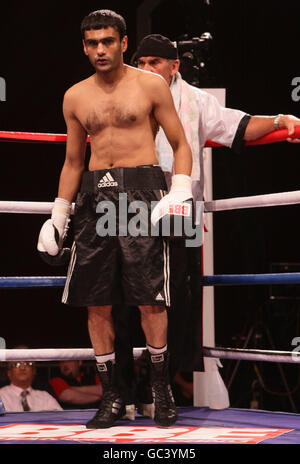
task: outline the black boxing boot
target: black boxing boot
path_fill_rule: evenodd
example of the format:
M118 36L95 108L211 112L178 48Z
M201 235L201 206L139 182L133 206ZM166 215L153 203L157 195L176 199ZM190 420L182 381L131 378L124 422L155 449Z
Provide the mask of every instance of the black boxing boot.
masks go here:
M112 426L116 420L120 419L125 413L125 405L116 388L115 383L115 366L111 360L97 365L99 378L102 386L103 394L99 409L91 420L86 423L86 427L89 429L108 428Z
M140 415L154 419L154 406L152 392L150 377L150 364L148 355L148 351L143 353L138 363L138 368L136 376L136 403L137 409Z
M158 426L167 427L173 425L176 421L178 417L177 415L177 411L172 392L169 377L169 354L167 350L163 353L159 354L149 354L150 359L151 379L152 392L154 401L154 420Z

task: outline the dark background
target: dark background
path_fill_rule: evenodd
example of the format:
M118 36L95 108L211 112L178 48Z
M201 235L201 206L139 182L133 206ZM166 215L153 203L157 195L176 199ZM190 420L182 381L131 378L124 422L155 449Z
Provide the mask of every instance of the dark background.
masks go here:
M241 109L248 113L269 115L281 113L300 115L300 104L292 100L292 79L300 75L298 54L300 49L299 21L300 5L296 0L282 2L250 0L211 0L209 5L199 0L164 0L151 15L151 32L163 34L173 39L198 37L208 30L213 38L206 60L207 72L200 75L200 87L226 87L228 107ZM82 51L79 28L82 18L92 10L103 8L114 9L124 16L128 25L129 48L125 56L126 63L132 63L138 39L137 10L142 1L88 1L82 2L7 2L1 5L0 56L0 76L6 79L8 101L0 103L1 130L66 133L61 107L65 90L93 72ZM214 217L215 251L215 274L299 271L299 205L216 213ZM271 348L290 351L293 338L299 336L298 288L294 286L252 287L219 287L215 289L216 341L217 346L242 346L250 328L254 329L247 347ZM61 288L1 290L0 336L6 340L7 348L23 342L33 348L64 347L90 347L85 310L68 308L60 304ZM300 145L281 143L259 147L246 147L239 156L225 148L213 149L214 178L214 199L299 190ZM64 145L1 142L0 199L22 201L52 201L57 193L58 178L64 159ZM2 276L22 276L65 275L65 269L50 268L39 259L36 250L37 237L45 215L0 214ZM289 387L293 392L294 406L287 395L277 366L245 362L237 371L230 389L233 406L250 407L252 400L257 398L259 407L287 410L298 410L298 366L284 366ZM235 362L224 362L223 377L229 383ZM266 385L258 384L257 367L263 376ZM288 263L285 267L274 263Z

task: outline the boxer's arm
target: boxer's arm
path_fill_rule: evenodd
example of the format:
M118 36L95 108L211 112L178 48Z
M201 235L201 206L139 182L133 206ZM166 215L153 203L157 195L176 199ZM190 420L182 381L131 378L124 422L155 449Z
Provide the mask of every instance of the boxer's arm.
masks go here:
M58 192L58 197L66 200L72 202L78 190L84 169L84 165L86 146L87 133L77 118L74 113L74 98L67 92L65 95L63 105L63 112L67 128L67 140L65 161L60 176Z
M192 200L191 178L192 162L192 153L174 105L171 93L165 81L156 80L152 93L154 101L154 115L158 124L162 127L174 153L174 175L169 193L160 200L154 208L151 214L152 225L156 226L162 217L166 216L170 217L175 214L184 217L186 216L185 210L190 218L192 211L186 202ZM180 207L179 213L175 212L176 205Z
M175 174L184 174L189 176L191 174L192 166L192 154L191 149L187 141L184 130L174 105L173 99L169 88L164 79L157 79L152 83L153 87L152 92L154 103L154 115L157 122L163 129L168 140L173 150L174 156L174 170Z
M256 139L265 135L270 132L275 130L274 123L277 116L252 116L249 122L245 131L244 138L247 141L256 140ZM289 137L287 141L291 141L294 133L294 127L300 125L300 119L292 115L280 115L278 122L278 129L287 129ZM298 141L298 139L294 139L293 141Z
M70 250L66 248L62 248L68 229L69 218L71 210L71 204L79 188L84 166L86 139L87 134L74 114L74 99L68 90L65 95L63 107L63 111L67 127L67 143L65 161L61 172L58 191L58 195L54 202L52 210L51 218L44 223L41 229L38 240L37 248L43 260L50 265L64 265L69 261L70 255Z

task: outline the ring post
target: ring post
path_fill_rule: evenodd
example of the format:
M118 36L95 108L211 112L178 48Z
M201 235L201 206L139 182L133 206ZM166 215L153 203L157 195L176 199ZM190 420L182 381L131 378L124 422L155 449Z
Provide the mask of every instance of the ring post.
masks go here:
M193 372L194 406L199 407L208 407L212 409L224 409L229 407L229 396L219 371L219 367L223 367L218 358L204 357L204 372ZM215 347L214 299L214 286L203 286L203 346ZM207 230L204 234L203 253L203 269L204 275L213 275L214 271L213 262L213 213L205 213L205 218L204 222ZM206 201L211 201L213 197L212 178L212 148L204 148L204 176L205 180L204 195ZM221 105L225 106L225 89L204 89L217 97Z

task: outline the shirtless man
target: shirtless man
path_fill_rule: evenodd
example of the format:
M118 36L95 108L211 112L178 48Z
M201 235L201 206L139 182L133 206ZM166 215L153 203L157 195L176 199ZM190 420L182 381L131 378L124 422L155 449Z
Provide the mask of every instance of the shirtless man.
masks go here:
M159 76L125 65L122 58L127 46L126 26L123 18L110 10L99 10L88 15L81 24L84 51L96 71L93 75L70 88L65 94L63 108L67 129L67 142L65 162L61 172L58 191L58 196L55 200L51 218L42 226L37 249L49 257L59 258L68 226L71 204L76 195L74 222L74 242L62 301L71 306L88 306L88 328L103 391L103 397L99 410L87 424L88 429L109 427L124 414L124 403L117 390L115 380L114 328L111 309L113 304L124 303L140 307L141 323L148 349L155 409L155 422L162 426L169 426L177 420L177 413L168 378L167 325L166 307L169 303L168 274L168 245L161 237L153 236L100 237L95 228L100 215L95 213L97 206L102 200L112 201L118 209L119 192L128 194L128 201L141 200L148 204L149 218L154 223L168 212L171 203L182 203L192 197L190 176L192 163L192 155L174 106L171 94L165 81ZM167 189L164 176L158 164L154 141L158 126L162 126L174 153L174 176L170 192L162 198L162 192L166 193ZM90 136L91 152L88 171L84 172L87 134ZM151 204L154 200L159 202L151 213Z

